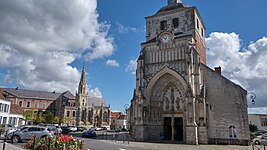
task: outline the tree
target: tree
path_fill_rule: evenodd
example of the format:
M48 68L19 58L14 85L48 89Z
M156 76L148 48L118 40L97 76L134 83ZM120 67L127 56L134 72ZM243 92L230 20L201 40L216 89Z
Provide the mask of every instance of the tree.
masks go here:
M54 123L59 123L59 118L60 117L56 116L54 118Z
M47 123L52 124L54 120L54 115L50 112L44 115L45 121Z
M45 120L44 116L42 112L40 112L37 116L36 121L34 122L39 123L43 123Z
M256 132L258 129L256 125L250 124L249 125L250 132Z
M23 116L24 116L26 121L30 121L35 122L37 117L37 112L32 108L29 110L24 111Z

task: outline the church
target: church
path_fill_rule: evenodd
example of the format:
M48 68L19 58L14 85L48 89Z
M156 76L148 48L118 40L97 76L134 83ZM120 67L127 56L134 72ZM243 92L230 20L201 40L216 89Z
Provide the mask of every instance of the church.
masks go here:
M196 144L221 143L248 145L250 140L249 132L246 95L247 91L238 85L221 75L221 67L215 67L215 70L209 68L206 64L205 25L196 7L191 7L183 3L179 0L168 0L167 5L161 8L156 14L146 17L146 41L141 44L141 49L139 57L137 61L136 78L136 85L129 110L130 114L129 122L130 124L130 132L133 138L139 141L164 141L176 143Z
M58 125L84 126L89 128L92 127L104 127L109 129L111 124L111 115L110 106L107 105L104 99L95 97L89 97L87 90L86 77L85 66L83 65L81 77L78 87L78 90L75 97L71 92L67 91L60 93L55 91L51 92L43 91L31 90L27 90L18 88L0 88L0 97L2 94L4 98L11 101L12 104L16 105L24 111L33 111L35 114L52 112L56 116L60 119L59 120ZM28 123L33 124L32 120L28 120Z

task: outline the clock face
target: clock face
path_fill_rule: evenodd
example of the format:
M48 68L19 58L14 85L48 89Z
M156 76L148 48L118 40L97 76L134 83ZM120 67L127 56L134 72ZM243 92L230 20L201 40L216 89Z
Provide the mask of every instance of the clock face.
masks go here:
M161 35L160 39L162 43L164 43L165 44L170 42L171 38L172 37L168 34L165 34Z

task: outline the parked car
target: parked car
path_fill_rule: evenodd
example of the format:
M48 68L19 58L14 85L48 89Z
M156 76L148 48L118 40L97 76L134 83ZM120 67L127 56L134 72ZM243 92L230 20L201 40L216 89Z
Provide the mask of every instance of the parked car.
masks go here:
M0 127L0 132L2 132L3 134L3 131L5 135L7 132L7 134L11 132L18 130L17 129L14 125L6 124L1 124Z
M49 128L41 126L26 126L24 127L23 127L15 131L8 134L7 137L7 138L12 140L15 143L19 142L23 140L29 140L34 136L38 137L36 138L53 137L53 133Z
M258 145L262 144L267 145L267 133L265 133L261 135L256 137L256 138L253 139L253 142L257 145Z
M82 137L96 137L96 135L95 131L89 129L89 130L86 131L82 133Z
M77 131L82 131L82 132L87 129L84 127L77 127Z
M56 129L56 134L59 135L62 133L62 130L60 126L56 126L57 130Z
M67 126L62 126L61 129L62 129L62 133L65 133L67 134L71 131L69 129L71 128Z
M70 132L77 132L77 127L74 126L70 126L69 129Z
M96 127L96 131L101 131L103 129L100 127Z

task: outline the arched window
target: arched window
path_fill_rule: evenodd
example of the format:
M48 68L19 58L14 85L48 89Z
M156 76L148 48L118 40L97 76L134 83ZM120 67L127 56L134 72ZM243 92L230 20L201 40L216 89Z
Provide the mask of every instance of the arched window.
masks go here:
M235 126L230 126L229 129L229 134L230 138L236 138L237 137L236 134L236 130Z
M179 19L178 18L174 18L172 21L173 25L174 28L178 28L179 23Z
M105 111L103 115L103 122L108 122L108 115L106 111Z
M84 107L85 103L85 100L83 99L82 104Z
M167 28L167 21L161 21L160 24L160 29L162 30L166 30Z

